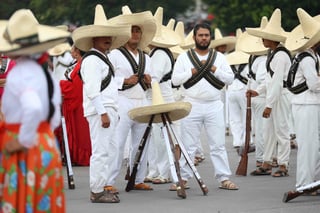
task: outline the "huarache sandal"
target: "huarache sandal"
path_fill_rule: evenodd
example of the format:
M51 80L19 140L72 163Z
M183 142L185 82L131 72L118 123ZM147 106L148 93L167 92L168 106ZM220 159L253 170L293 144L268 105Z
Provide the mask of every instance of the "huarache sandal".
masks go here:
M177 185L176 184L172 184L169 189L169 191L177 191ZM189 189L190 187L191 186L187 185L187 181L183 180L184 185L184 189Z
M279 169L271 176L276 177L284 177L289 176L288 173L288 171L285 166L281 165Z
M158 178L153 179L152 183L155 184L165 184L170 182L170 180L165 178L158 177Z
M239 188L236 184L229 180L226 180L222 181L220 186L219 187L220 189L229 190L238 190Z
M143 183L138 183L140 184L135 184L134 189L135 190L144 190L148 191L149 190L153 190L153 189L150 185Z
M91 192L90 199L92 203L119 203L120 201L119 197L117 195L113 194L108 191L103 191L99 193L95 193Z
M271 175L272 172L271 169L267 168L259 167L257 169L250 173L250 175L255 176L267 175Z
M272 168L273 167L275 168L279 166L276 158L273 158L272 164Z

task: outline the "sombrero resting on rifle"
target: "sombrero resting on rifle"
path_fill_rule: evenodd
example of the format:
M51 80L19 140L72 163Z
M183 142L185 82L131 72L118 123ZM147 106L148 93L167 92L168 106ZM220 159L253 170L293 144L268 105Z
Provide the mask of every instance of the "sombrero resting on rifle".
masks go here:
M147 123L149 122L152 115L155 115L153 122L154 123L158 123L162 122L161 115L161 114L166 113L168 113L168 115L172 121L178 120L183 118L189 114L191 109L191 104L188 102L181 102L165 103L161 94L160 88L158 83L153 83L152 86L152 105L150 106L146 106L133 109L128 112L128 116L133 120L142 123Z

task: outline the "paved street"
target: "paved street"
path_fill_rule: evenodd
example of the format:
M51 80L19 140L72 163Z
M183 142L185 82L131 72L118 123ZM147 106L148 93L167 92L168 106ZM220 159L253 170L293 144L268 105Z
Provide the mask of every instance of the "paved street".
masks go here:
M72 190L67 189L67 182L65 182L66 193L67 211L71 213L75 212L80 213L84 212L97 213L103 212L118 213L137 213L160 213L164 212L183 213L284 213L318 213L320 208L320 196L301 196L287 203L283 203L282 199L284 192L294 189L296 161L296 150L291 151L291 155L289 171L289 177L279 178L275 178L271 176L261 176L255 177L249 175L250 172L255 169L255 162L254 153L249 153L248 175L244 177L232 175L231 179L241 188L237 191L230 191L219 189L219 184L213 177L213 171L212 164L209 158L207 145L204 143L205 154L206 159L197 167L198 171L209 190L208 196L203 196L202 192L195 179L190 180L189 184L191 188L187 190L187 199L182 199L177 197L175 192L168 191L170 184L153 185L154 191L135 191L125 192L126 181L124 179L125 170L123 167L121 176L118 179L116 186L119 189L121 202L117 204L92 204L89 200L89 188L88 167L74 167L74 174L76 189ZM233 174L238 166L239 158L236 152L232 147L232 136L227 136L227 147L230 164Z

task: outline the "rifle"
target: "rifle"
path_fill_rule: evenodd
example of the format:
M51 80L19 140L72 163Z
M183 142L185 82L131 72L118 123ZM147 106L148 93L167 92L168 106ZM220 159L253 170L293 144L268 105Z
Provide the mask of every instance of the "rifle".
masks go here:
M138 166L140 162L141 156L142 158L143 151L149 137L152 127L152 125L155 115L151 115L148 125L141 140L136 154L135 157L134 165L130 176L125 190L128 192L134 188L136 176L138 170Z
M62 142L63 144L64 151L63 153L65 158L67 162L66 166L67 170L68 185L69 189L75 189L75 185L74 181L73 172L71 161L69 148L68 141L66 126L65 118L62 113L61 121L63 136Z
M249 93L247 96L247 100L246 117L246 130L245 141L245 145L244 149L241 154L241 158L238 166L236 171L236 175L240 175L245 176L247 175L248 155L250 145L250 141L251 123L251 96ZM249 85L249 82L248 83Z
M168 114L169 113L165 113L166 120L167 126L168 126L170 127L170 131L174 137L174 138L178 145L178 147L183 155L183 156L185 159L188 166L189 166L193 173L204 195L207 195L209 190L208 189L206 185L204 183L193 162L193 161L189 155L183 144L179 141L177 136L174 132L172 125L171 127L172 122Z
M170 166L171 173L173 180L177 187L177 196L182 198L186 198L186 194L182 178L181 179L179 159L181 158L180 152L181 152L178 144L174 143L174 142L170 133L170 131L166 121L165 115L162 112L161 117L163 123L163 127L162 129L165 140L165 144L167 149Z
M311 193L316 191L316 190L320 189L320 180L317 181L312 183L298 188L294 191L290 191L285 193L284 194L282 201L286 203L287 202L299 196L307 193Z

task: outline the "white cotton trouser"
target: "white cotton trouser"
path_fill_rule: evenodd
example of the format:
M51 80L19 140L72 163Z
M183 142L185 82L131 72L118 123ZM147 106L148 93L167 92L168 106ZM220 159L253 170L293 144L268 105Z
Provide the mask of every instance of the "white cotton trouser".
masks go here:
M219 100L215 101L209 101L200 103L193 101L188 101L192 104L192 108L190 113L188 116L181 120L181 141L184 145L188 153L192 159L194 159L196 151L200 136L202 127L203 127L207 137L207 141L209 145L210 151L210 157L213 164L213 170L216 179L220 182L229 179L231 172L229 165L228 158L225 146L225 137L224 108L223 103ZM189 167L186 163L185 159L181 156L181 175L182 179L187 180L192 177L193 177L193 173Z
M256 157L256 161L258 161L263 162L264 144L263 135L265 131L264 126L265 119L263 117L263 112L265 108L266 104L265 97L260 97L258 96L251 99L252 111L252 119L254 120L255 126L255 141L256 149L255 153Z
M117 126L115 135L116 137L116 154L117 156L114 160L116 163L114 167L110 168L111 172L111 176L109 180L109 185L114 185L116 179L119 174L121 169L124 152L125 146L129 132L131 131L131 142L129 152L130 152L129 157L130 172L132 170L135 158L139 145L148 124L143 123L139 123L130 119L127 113L132 109L147 105L147 99L130 99L124 96L119 96L119 113L120 119ZM146 145L139 163L138 170L136 177L136 183L140 183L144 182L144 177L146 176L147 168L147 145Z
M116 149L114 146L115 143L114 138L115 140L114 134L116 125L118 121L118 113L112 108L106 108L110 121L110 125L107 129L102 127L101 115L96 114L88 116L86 118L88 122L89 126L91 142L92 152L90 159L90 166L89 170L90 176L90 188L92 192L97 193L102 192L107 184L110 176L110 171L109 169L115 157Z
M233 136L233 146L244 146L245 141L246 125L246 98L245 94L247 90L244 89L235 91L231 90L228 90L229 110L229 117L230 129Z
M292 109L294 117L295 127L296 136L298 145L297 158L296 184L296 187L298 187L313 183L320 174L320 105L302 104L301 105L293 104Z
M289 102L287 94L282 94L279 99L274 105L270 117L267 119L265 119L265 123L264 146L264 162L271 164L274 150L278 143L277 150L277 156L278 164L288 167L290 151L289 127Z

